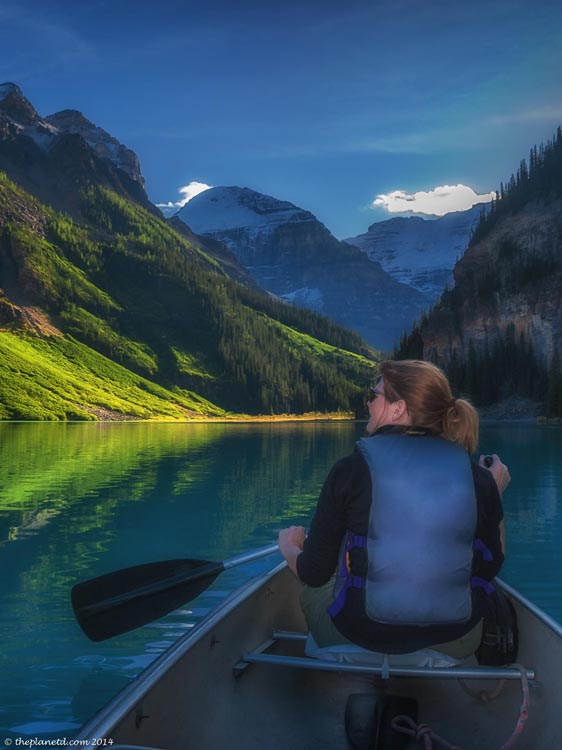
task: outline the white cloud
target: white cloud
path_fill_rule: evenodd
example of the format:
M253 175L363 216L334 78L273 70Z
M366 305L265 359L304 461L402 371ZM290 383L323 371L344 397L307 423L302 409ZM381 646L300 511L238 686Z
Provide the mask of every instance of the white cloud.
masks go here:
M495 198L495 193L478 194L471 188L461 184L453 186L439 186L429 191L419 191L412 194L402 190L397 190L387 194L379 194L372 204L373 207L382 207L390 213L416 213L442 216L451 212L465 210L471 208L475 203L488 202Z
M209 189L213 186L204 183L193 181L186 186L179 188L178 192L183 196L179 201L174 202L160 203L156 204L167 217L171 216L188 203L193 198L197 195Z

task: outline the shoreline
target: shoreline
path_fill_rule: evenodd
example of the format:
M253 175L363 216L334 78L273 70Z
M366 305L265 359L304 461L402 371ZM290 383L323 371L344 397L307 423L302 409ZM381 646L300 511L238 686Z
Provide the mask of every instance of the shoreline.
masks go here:
M0 420L0 424L50 424L95 425L124 424L250 424L316 422L337 422L366 423L368 418L359 418L352 415L328 413L329 414L279 415L237 415L216 417L205 416L182 419L159 418L141 419L126 417L118 419L76 420ZM479 420L481 425L505 425L510 424L543 427L562 427L562 417L549 418L542 416L523 415L515 416L505 415L501 416L483 415Z
M25 419L13 420L0 420L0 424L114 424L118 423L169 424L217 423L221 424L236 423L311 422L354 422L367 421L367 417L359 419L351 413L342 413L338 412L322 413L311 412L300 415L289 414L259 415L234 414L230 415L214 416L205 415L174 419L163 417L155 417L147 419L139 419L125 415L121 417L91 420L29 420Z

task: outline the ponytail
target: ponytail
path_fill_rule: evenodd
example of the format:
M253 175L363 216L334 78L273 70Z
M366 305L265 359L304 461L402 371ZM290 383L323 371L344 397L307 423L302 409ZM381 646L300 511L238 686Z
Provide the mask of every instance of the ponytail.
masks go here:
M468 452L472 453L477 449L479 428L479 419L477 411L470 402L464 399L456 399L445 410L442 421L442 433L444 437L448 439L463 445Z
M449 383L443 371L435 365L419 360L384 361L380 366L380 373L384 380L385 397L390 401L404 400L413 425L425 428L463 446L470 453L474 452L478 444L479 418L476 409L466 399L453 399Z

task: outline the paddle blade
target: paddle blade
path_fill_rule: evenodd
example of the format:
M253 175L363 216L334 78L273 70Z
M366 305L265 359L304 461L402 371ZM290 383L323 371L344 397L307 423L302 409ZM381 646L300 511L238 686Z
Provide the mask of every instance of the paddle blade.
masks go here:
M191 559L180 559L140 565L110 573L75 585L70 593L75 616L84 633L93 641L100 641L132 630L161 617L193 599L209 587L213 581L224 569L222 563Z

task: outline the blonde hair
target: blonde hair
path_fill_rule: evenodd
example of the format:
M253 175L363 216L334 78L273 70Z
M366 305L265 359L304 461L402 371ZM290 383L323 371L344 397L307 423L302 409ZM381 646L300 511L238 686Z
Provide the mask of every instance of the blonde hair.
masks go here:
M423 427L452 441L459 443L470 453L476 450L478 443L479 417L477 412L470 402L464 399L454 399L445 373L437 366L428 362L417 360L384 361L380 366L380 374L384 379L385 399L390 402L404 400L413 425Z

